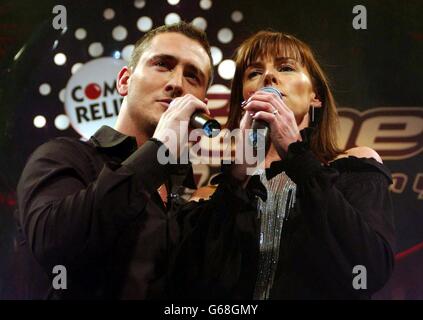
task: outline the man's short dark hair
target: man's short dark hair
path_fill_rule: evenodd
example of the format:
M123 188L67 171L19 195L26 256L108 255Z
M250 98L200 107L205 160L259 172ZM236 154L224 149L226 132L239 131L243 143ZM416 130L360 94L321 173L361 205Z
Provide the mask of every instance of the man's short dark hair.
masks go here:
M208 85L212 84L213 76L213 62L211 54L210 46L205 32L195 27L191 24L182 21L177 23L169 25L164 25L154 29L146 33L143 37L139 39L136 43L129 62L129 67L134 70L138 62L143 53L148 47L155 36L159 34L173 32L182 34L193 40L197 41L205 50L208 55L210 62L209 80Z

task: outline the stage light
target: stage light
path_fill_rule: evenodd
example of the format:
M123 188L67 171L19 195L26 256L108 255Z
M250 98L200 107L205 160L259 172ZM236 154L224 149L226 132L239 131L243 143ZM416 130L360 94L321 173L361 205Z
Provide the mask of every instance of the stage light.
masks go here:
M39 90L40 94L45 96L50 94L51 90L51 86L48 83L44 83L40 85Z
M59 130L65 130L69 127L70 123L68 116L64 114L61 114L57 116L54 121L55 127Z
M80 28L75 31L75 38L79 40L82 40L86 38L87 34L86 30L84 28Z
M67 59L65 54L61 53L57 53L54 57L54 60L55 64L60 66L65 64Z
M134 2L134 6L138 9L140 9L144 7L146 3L145 0L135 0Z
M36 128L41 128L45 126L46 124L46 120L44 116L39 115L35 117L34 118L33 123Z
M208 0L201 0L199 4L200 6L203 10L207 10L211 8L212 4L212 1Z
M134 45L128 45L124 47L122 51L122 57L124 60L129 62L133 51L134 49Z
M220 76L221 77L226 80L230 80L233 78L235 71L235 62L232 60L228 59L221 62L218 67L218 72Z
M59 99L63 104L65 100L65 89L61 89L63 90L60 90L59 95L58 94L59 98Z
M197 28L204 31L207 27L207 21L202 17L198 17L192 20L192 25L193 25Z
M121 57L121 52L119 51L114 51L112 54L113 58L118 59L122 58Z
M169 13L165 18L165 24L168 25L169 25L180 22L181 19L179 15L175 13Z
M76 63L72 66L71 71L72 75L73 74L84 64L80 63Z
M149 31L152 28L153 24L152 20L150 17L144 16L140 18L139 18L137 22L137 27L140 31L145 32Z
M95 42L91 44L88 49L89 54L93 57L98 57L102 55L104 50L103 47L103 45L99 42Z
M117 41L122 41L126 39L128 33L126 28L124 26L118 25L120 26L117 26L113 29L112 34L113 39L114 39Z
M228 28L223 28L219 30L217 37L220 42L225 44L231 42L233 38L233 32Z
M113 9L109 8L108 8L104 10L103 15L106 20L110 20L113 19L115 15L115 11Z
M219 64L221 61L223 57L222 51L217 47L213 46L211 48L211 53L213 61L213 65L215 66Z
M243 16L242 12L241 12L237 10L232 13L231 18L234 22L238 23L242 21L243 20Z

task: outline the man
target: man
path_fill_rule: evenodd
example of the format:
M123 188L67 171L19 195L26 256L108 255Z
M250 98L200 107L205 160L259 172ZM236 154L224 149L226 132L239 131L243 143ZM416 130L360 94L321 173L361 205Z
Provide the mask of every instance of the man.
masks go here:
M18 187L18 207L17 216L21 249L28 248L44 274L44 279L27 282L27 298L125 298L146 299L167 297L169 284L168 271L170 260L180 236L180 229L175 214L182 204L177 191L183 186L194 188L191 168L186 166L159 165L157 153L163 142L173 156L178 157L172 150L177 150L171 139L166 139L166 130L171 130L180 136L180 121L188 121L193 112L197 110L209 113L205 101L206 92L212 78L212 63L209 46L204 33L183 22L170 26L163 26L149 32L136 44L129 66L122 69L118 75L117 89L124 98L115 128L103 126L86 142L65 138L54 139L39 147L31 156L22 174ZM54 280L62 268L66 268L66 279ZM36 272L37 267L29 272Z

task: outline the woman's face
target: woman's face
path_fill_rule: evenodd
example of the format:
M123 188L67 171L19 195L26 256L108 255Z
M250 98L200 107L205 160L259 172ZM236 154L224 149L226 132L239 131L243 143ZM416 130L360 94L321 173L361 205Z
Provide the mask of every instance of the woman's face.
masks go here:
M292 58L281 56L277 57L262 57L257 60L252 62L246 69L243 76L243 97L245 101L256 91L265 86L271 86L277 88L283 95L283 101L294 113L298 125L302 122L309 109L310 105L318 107L322 105L318 99L317 99L312 87L312 83L309 75L306 69L298 62Z

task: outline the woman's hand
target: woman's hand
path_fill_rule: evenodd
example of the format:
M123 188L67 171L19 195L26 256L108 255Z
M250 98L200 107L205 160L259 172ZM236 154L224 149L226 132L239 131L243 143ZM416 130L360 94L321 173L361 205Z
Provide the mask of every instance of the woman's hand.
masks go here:
M248 169L255 171L254 168L257 168L264 160L264 154L261 160L259 157L250 157L253 153L251 144L248 139L248 131L251 127L253 119L251 112L244 112L241 119L240 123L240 127L237 133L235 151L236 159L235 157L235 162L231 167L231 175L236 179L241 182L244 187L248 184L249 178L251 174Z
M280 157L283 158L286 154L290 144L299 140L301 141L301 137L294 113L290 108L288 108L282 99L274 94L269 92L257 91L249 98L244 106L244 109L249 116L253 119L265 121L269 125L270 131L270 138Z

